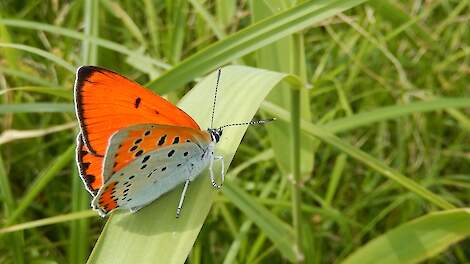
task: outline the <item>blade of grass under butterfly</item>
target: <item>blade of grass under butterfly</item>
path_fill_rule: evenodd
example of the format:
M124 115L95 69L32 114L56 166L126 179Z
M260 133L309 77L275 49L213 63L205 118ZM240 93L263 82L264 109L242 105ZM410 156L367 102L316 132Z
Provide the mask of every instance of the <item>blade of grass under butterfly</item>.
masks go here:
M175 210L181 190L181 186L134 214L126 212L118 212L111 215L87 263L119 262L152 263L157 259L162 263L183 263L192 247L194 242L209 211L215 192L212 188L207 174L203 173L189 188L181 218L175 220ZM269 91L283 79L288 81L295 82L294 78L284 74L242 66L230 66L222 69L222 76L219 88L218 100L214 118L214 126L219 126L228 123L251 120ZM210 125L212 100L216 77L214 72L200 82L180 101L179 106L194 118L203 129ZM240 126L225 129L221 142L217 145L216 153L224 155L227 168L240 142L247 127ZM145 248L145 254L142 253Z
M436 255L455 243L462 240L470 235L470 208L463 208L461 209L451 210L434 213L429 214L404 224L374 239L354 252L341 263L345 264L360 263L366 264L379 263L383 264L392 263L417 263Z

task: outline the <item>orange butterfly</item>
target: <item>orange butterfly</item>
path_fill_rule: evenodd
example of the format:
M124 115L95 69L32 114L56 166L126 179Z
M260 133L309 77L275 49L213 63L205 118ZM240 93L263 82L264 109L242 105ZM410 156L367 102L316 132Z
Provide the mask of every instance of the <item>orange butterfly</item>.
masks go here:
M138 210L180 184L185 183L177 209L177 217L179 216L188 185L194 179L209 165L211 184L218 190L221 186L214 181L212 165L215 160L220 160L222 165L222 184L224 178L223 157L214 155L215 144L219 142L224 127L239 125L262 124L271 120L263 120L237 124L231 124L203 131L193 119L183 111L163 98L115 72L94 66L82 66L77 70L75 84L75 105L81 131L77 137L77 163L81 177L87 189L93 196L92 207L104 216L116 208L126 208L133 212ZM220 69L217 76L216 93L220 75ZM216 103L214 99L213 111Z

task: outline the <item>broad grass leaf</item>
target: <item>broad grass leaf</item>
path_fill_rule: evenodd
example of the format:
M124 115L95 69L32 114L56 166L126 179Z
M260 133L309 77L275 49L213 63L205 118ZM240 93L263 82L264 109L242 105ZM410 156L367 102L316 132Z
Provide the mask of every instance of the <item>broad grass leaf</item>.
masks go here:
M432 213L402 225L376 238L365 245L349 256L346 260L342 262L343 264L362 263L362 264L375 263L387 264L388 263L417 263L433 256L441 252L453 244L461 240L470 235L470 208L462 208L464 209L449 210L436 213Z
M113 214L108 221L87 263L156 263L183 263L188 255L210 209L215 192L211 186L207 173L203 173L189 188L181 218L175 220L175 212L182 186L176 189L134 214L126 212L118 212ZM219 89L218 100L215 113L214 126L218 126L229 123L251 120L256 113L261 103L270 91L282 80L294 81L295 79L286 74L240 66L231 66L223 68ZM212 101L216 77L214 72L200 82L180 101L179 106L194 118L202 128L208 127L210 123ZM221 141L218 145L216 153L224 155L227 168L233 157L247 127L239 126L225 130Z

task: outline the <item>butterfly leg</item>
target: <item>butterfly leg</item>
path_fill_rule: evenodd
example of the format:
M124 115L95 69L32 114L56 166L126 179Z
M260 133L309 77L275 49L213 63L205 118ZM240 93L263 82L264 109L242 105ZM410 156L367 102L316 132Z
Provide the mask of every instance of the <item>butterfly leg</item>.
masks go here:
M224 180L225 175L224 174L224 165L223 156L213 156L210 161L209 172L210 170L210 177L211 183L214 188L219 189L222 187ZM213 166L214 160L220 160L222 161L221 166L221 178L222 180L220 185L216 183L213 171Z
M180 214L183 204L186 192L189 185L190 181L188 178L185 182L183 190L181 194L178 206L176 210L176 218L179 218Z
M216 160L220 160L221 162L221 183L220 185L222 186L224 182L225 175L224 162L224 157L222 156L215 156L214 159Z

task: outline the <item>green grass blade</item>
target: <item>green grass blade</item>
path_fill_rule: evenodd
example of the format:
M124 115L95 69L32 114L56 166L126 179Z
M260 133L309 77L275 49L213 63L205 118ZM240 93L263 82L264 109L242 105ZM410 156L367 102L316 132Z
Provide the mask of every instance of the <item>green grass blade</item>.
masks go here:
M159 32L158 16L157 15L154 1L150 0L143 0L144 7L144 11L146 15L146 24L148 32L150 36L150 47L152 54L156 57L160 57L160 42L161 42L160 38L161 34Z
M457 108L466 108L470 107L470 98L438 98L427 101L419 102L415 102L403 105L398 105L388 106L365 112L360 113L345 117L336 119L320 126L319 127L333 133L338 133L354 129L363 126L370 125L370 124L420 112L426 112ZM284 115L287 110L270 102L265 101L262 105L263 110L275 115ZM301 128L305 131L305 127Z
M327 191L325 197L325 202L324 206L327 207L331 206L333 199L334 196L336 192L343 172L345 167L347 156L344 154L340 154L336 159L334 165L330 178L328 185Z
M2 228L0 228L0 234L22 231L20 230L26 230L44 226L52 225L71 221L83 219L92 217L96 217L96 213L91 210L82 211L66 214L53 216L53 217L44 218L37 220L14 225Z
M0 48L9 48L18 50L22 50L42 57L61 66L71 72L75 72L75 67L61 58L51 53L34 47L21 44L7 43L0 43Z
M118 19L121 20L124 26L133 37L142 45L145 45L146 42L144 37L138 26L135 23L129 15L121 6L118 2L114 1L106 0L101 0L102 5L110 14L114 16Z
M68 29L64 28L43 23L22 20L12 19L0 19L0 23L7 26L16 27L48 32L55 34L64 36L80 40L86 40L99 46L127 55L127 56L142 60L143 62L152 64L163 69L167 69L171 66L168 64L152 58L148 56L145 56L138 52L130 49L124 46L114 42L104 39L90 36Z
M0 114L11 113L28 113L49 112L74 112L73 105L70 103L24 103L22 104L6 104L0 105Z
M163 263L183 263L192 247L194 242L209 211L215 191L210 185L207 174L203 173L189 188L181 218L175 220L175 210L181 190L180 186L175 190L157 200L136 214L122 213L113 214L108 221L87 263L120 262L152 263L157 259ZM214 119L214 126L219 126L227 123L251 120L262 101L273 87L288 76L284 74L252 68L239 66L230 66L223 69L219 90L217 109ZM194 118L202 128L208 127L210 123L211 108L215 82L215 74L213 73L199 83L180 101L179 106ZM240 126L224 130L224 135L217 147L217 153L225 155L226 168L232 159L247 127ZM143 247L147 249L145 254L141 254Z
M228 182L224 187L224 195L236 206L251 220L270 238L286 258L293 262L297 261L302 258L298 251L296 244L297 244L295 239L294 230L263 206L259 204L256 200L234 184Z
M299 37L288 36L256 51L256 63L257 67L263 68L276 71L291 73L300 76L304 76L304 56L304 49L302 41L297 40ZM291 174L293 170L291 164L292 151L291 144L287 144L281 139L292 138L291 131L291 124L280 120L279 121L267 127L268 133L278 166L285 175ZM284 0L270 1L271 2L253 0L249 1L250 7L254 21L259 21L285 9ZM314 154L312 140L309 136L302 135L300 141L302 142L301 147L301 159L300 163L301 167L302 181L306 180L311 174L313 167ZM267 100L287 109L291 108L291 92L286 85L280 89L275 89L269 95ZM301 98L300 102L301 118L308 121L311 120L310 100L307 89L301 89ZM293 68L293 65L301 65L298 70Z
M409 39L414 42L418 40L421 44L425 44L430 47L435 48L437 47L437 43L431 36L431 34L428 29L423 26L419 24L419 20L423 18L423 14L418 15L420 16L413 17L408 14L401 8L396 4L392 2L388 1L371 1L367 4L372 6L379 16L381 16L392 23L396 27L400 27L401 30L408 29L407 31L411 31L408 35ZM405 26L405 28L401 27Z
M461 209L451 210L436 213L432 213L409 222L398 227L376 238L349 256L346 260L341 263L345 264L360 263L366 264L379 263L385 264L390 263L418 263L441 252L453 244L469 236L470 234L470 209L465 208Z
M201 16L218 39L223 39L226 35L224 31L219 26L215 20L212 16L206 9L203 5L199 0L189 0L189 2L193 7L197 13Z
M384 107L367 112L360 113L350 116L342 118L339 118L322 125L322 128L334 133L342 132L372 123L389 119L395 118L406 115L419 112L426 112L446 109L449 108L470 108L470 98L436 98L428 101L416 102L403 105L397 105Z
M0 196L2 199L3 208L5 219L11 216L15 209L15 202L14 197L11 190L10 181L5 168L2 156L0 153ZM20 232L16 234L11 234L3 241L7 241L10 244L13 257L16 263L25 263L24 256L24 245L23 236Z
M394 169L390 167L382 161L355 147L342 140L324 128L302 120L301 122L301 126L305 132L335 147L378 172L384 176L396 182L402 186L415 193L439 207L443 209L451 209L456 208L452 204L445 200L441 197L431 192L413 180ZM264 104L263 110L270 108L270 113L275 114L280 118L284 120L290 120L290 114L282 108L268 104Z
M44 94L52 95L72 101L73 97L73 96L69 90L62 87L57 87L51 88L53 87L33 86L25 86L21 87L16 87L3 90L0 91L0 95L7 93L7 92L20 91L34 92Z
M16 70L18 66L17 62L20 57L20 53L19 50L9 50L7 49L3 50L4 49L0 50L0 54L5 60L7 64L11 67ZM12 43L11 39L12 39L11 35L7 28L3 25L1 25L0 28L0 42L7 43ZM0 19L1 21L2 17L0 14Z
M154 89L160 93L166 93L172 90L180 88L187 83L215 68L226 63L274 42L282 38L305 28L341 12L365 2L367 0L339 0L331 1L324 0L320 1L307 1L297 6L261 21L246 28L216 43L211 45L186 59L166 73L155 80L149 82L146 86Z
M0 70L3 74L12 76L13 77L20 79L24 79L24 80L28 81L28 85L36 84L37 85L45 86L49 86L53 87L57 85L50 81L37 76L32 75L29 73L21 71L17 69L14 66L8 65L13 68L8 68L0 66Z
M21 216L36 197L59 172L70 163L74 155L75 147L76 146L72 145L59 156L44 170L40 173L35 181L27 191L25 195L18 204L15 210L12 214L7 220L5 225L7 226L12 224Z

